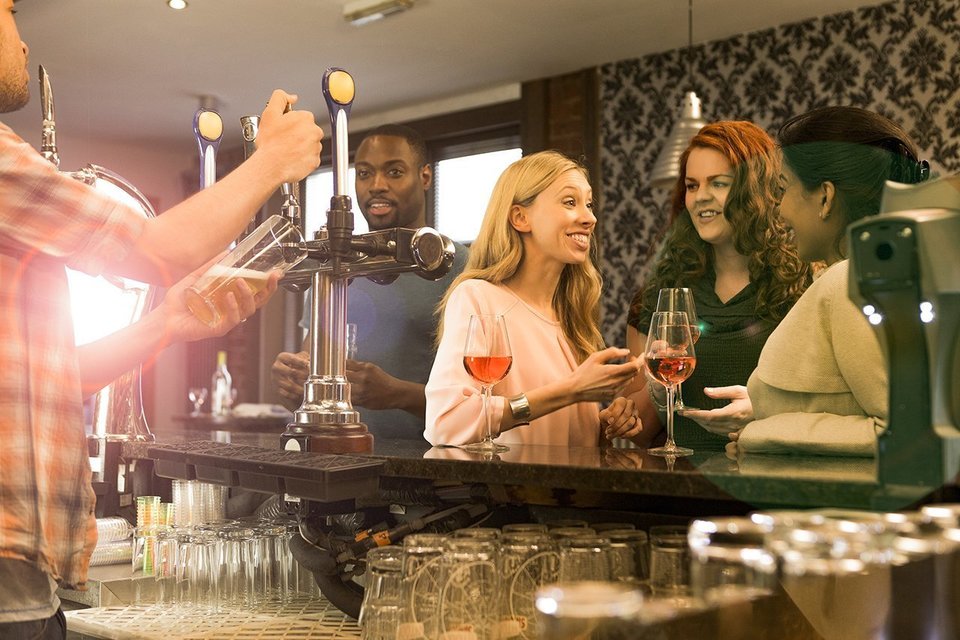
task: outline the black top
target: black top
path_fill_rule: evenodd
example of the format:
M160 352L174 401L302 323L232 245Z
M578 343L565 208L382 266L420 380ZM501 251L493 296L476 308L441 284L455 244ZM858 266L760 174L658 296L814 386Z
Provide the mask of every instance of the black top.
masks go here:
M682 386L683 401L689 408L712 409L724 406L729 401L709 399L703 392L704 386L714 387L744 385L756 366L763 346L777 324L772 321L759 318L756 311L757 291L752 282L724 304L715 293L715 275L711 269L699 281L687 285L693 290L698 319L702 333L695 346L697 362L694 372ZM722 450L729 438L709 433L694 421L675 415L674 439L679 445L701 450ZM644 309L633 324L644 335L649 329L651 313Z

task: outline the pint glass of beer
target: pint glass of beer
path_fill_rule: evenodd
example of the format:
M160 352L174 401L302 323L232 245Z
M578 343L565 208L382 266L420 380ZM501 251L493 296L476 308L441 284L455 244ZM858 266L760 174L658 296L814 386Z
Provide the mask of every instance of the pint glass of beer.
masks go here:
M283 274L306 257L307 251L302 245L303 239L298 229L285 218L275 214L266 220L217 263L211 266L186 292L186 305L198 319L211 326L216 325L224 314L226 295L235 289L238 279L244 279L255 294L265 289L271 272L278 271Z

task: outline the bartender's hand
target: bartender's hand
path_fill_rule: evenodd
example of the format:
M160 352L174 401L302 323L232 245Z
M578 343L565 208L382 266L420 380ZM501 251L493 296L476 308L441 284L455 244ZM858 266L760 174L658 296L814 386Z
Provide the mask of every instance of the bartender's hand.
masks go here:
M571 373L570 380L575 398L577 402L611 402L628 383L640 372L642 365L639 358L629 358L631 352L627 349L611 347L592 354ZM628 357L627 363L613 364L609 362Z
M258 161L264 161L271 171L278 171L276 178L278 182L297 182L312 172L320 165L323 131L316 125L314 115L308 110L292 110L298 99L297 95L287 93L279 89L274 91L261 116L256 142Z
M630 438L639 434L643 428L633 400L622 396L617 398L606 408L600 411L600 425L605 438L609 440L616 438Z
M186 342L222 336L252 315L267 302L276 290L279 277L279 272L272 272L268 279L266 289L255 294L243 279L237 279L225 297L225 311L216 325L212 327L201 321L188 309L185 299L185 292L207 269L222 256L218 256L173 285L167 292L162 302L152 313L160 314L164 322L164 333L171 342Z
M309 374L309 354L305 350L297 353L280 352L271 367L271 375L276 389L286 407L293 410L299 407L302 401L304 392L304 384Z
M695 410L691 409L679 412L685 417L695 421L708 431L717 435L725 436L737 432L753 420L753 413L752 404L745 386L734 386L711 388L705 387L704 392L708 397L719 399L731 399L730 403L723 407L711 410Z

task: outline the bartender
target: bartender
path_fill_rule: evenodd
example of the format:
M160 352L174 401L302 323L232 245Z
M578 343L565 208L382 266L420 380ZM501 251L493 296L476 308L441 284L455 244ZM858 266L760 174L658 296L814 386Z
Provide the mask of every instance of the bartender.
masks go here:
M275 90L263 114L258 152L225 179L158 217L145 220L140 213L59 172L9 128L0 123L0 333L4 337L0 373L0 495L0 638L66 638L66 625L55 591L58 586L84 589L91 552L96 542L93 492L83 424L81 386L95 389L131 368L162 341L196 339L224 333L262 305L276 288L275 279L262 295L240 287L224 320L207 330L187 312L181 295L206 263L226 247L281 183L300 180L318 166L322 134L309 111L284 111L297 97ZM170 289L162 306L122 334L78 350L74 344L65 266L92 274L109 273L169 287L178 278L184 279ZM26 106L29 96L28 47L20 38L14 16L14 0L0 0L0 112L8 113Z

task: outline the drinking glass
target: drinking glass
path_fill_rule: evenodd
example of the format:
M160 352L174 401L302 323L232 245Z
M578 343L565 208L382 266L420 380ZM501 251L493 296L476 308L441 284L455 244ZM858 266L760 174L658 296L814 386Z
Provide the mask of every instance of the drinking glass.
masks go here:
M686 312L690 327L691 338L694 344L698 341L701 331L695 308L694 296L690 288L663 288L659 291L656 312ZM676 387L676 398L675 411L696 410L695 408L685 405L682 396L682 383L678 383Z
M580 640L586 638L622 638L637 637L637 621L645 606L643 595L639 591L624 583L592 581L561 582L543 587L536 592L535 603L540 638L555 640Z
M479 442L462 445L462 449L473 452L488 453L497 453L509 450L509 447L494 442L489 407L492 386L504 378L512 367L512 356L504 317L500 315L471 315L468 327L463 359L465 368L470 375L481 384L482 396L482 414L485 430L483 439Z
M657 525L651 527L649 532L650 554L650 586L655 595L688 595L691 586L690 575L691 558L687 527L676 525Z
M211 326L215 326L226 311L226 295L235 291L237 280L243 279L255 293L266 289L271 271L277 271L283 274L307 256L299 229L283 217L275 215L268 218L256 229L239 242L233 250L207 269L185 292L187 306L198 319Z
M190 416L199 416L201 413L201 409L207 397L208 389L204 387L191 387L188 391L188 397L193 405L193 410Z
M696 365L696 358L687 314L683 312L657 312L653 314L644 352L644 363L651 376L657 381L665 386L667 393L667 439L664 446L648 450L650 454L668 456L684 456L693 454L693 450L678 446L674 440L674 399L676 386L691 375Z

